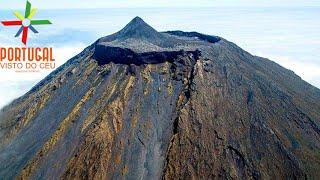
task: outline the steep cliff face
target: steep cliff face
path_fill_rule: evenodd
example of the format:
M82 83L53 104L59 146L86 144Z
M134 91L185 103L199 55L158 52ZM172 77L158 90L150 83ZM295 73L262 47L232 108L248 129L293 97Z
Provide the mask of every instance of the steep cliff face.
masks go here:
M320 121L320 90L303 81L292 72L266 59L253 56L231 43L221 38L193 32L174 31L159 33L137 17L119 32L100 39L48 76L29 92L0 111L0 179L174 179L315 179L320 176Z

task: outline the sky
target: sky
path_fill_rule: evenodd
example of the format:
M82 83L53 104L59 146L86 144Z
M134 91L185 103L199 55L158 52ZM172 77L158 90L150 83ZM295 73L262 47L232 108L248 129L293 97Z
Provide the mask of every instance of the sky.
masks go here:
M34 19L49 19L54 25L37 27L39 34L30 33L28 41L30 47L39 46L53 47L56 60L58 66L70 59L99 38L115 32L121 29L135 16L139 16L152 26L159 31L175 30L196 31L207 34L220 36L235 43L242 48L254 55L268 58L288 69L292 70L303 79L316 87L320 88L320 21L320 1L285 0L280 3L274 0L264 1L241 0L243 1L229 0L225 1L215 0L192 1L172 0L119 0L115 1L95 0L88 1L70 0L66 1L58 0L53 1L39 0L31 0L32 6L39 9ZM51 71L43 71L36 73L17 73L13 71L0 69L0 108L14 99L24 94L43 78ZM14 38L17 28L0 26L0 47L21 46L21 38ZM0 0L0 20L11 20L15 19L11 9L23 9L25 3L21 3L21 0L12 0L8 1ZM131 8L136 6L140 8Z
M44 0L31 0L32 3L37 4L37 7L43 9L62 9L85 8L119 8L148 7L213 7L217 6L226 7L263 7L267 6L272 7L280 6L284 7L293 6L299 7L304 6L320 6L320 1L318 0L260 0L81 0L56 0L52 1ZM12 8L18 8L22 9L25 7L21 4L21 0L2 0L0 4L5 6L0 6L1 9Z

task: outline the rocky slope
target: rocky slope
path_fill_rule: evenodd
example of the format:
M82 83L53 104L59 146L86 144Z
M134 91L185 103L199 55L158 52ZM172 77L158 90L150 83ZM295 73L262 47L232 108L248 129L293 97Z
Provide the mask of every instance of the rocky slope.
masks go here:
M194 32L171 31L159 33L148 25L140 18L136 17L122 30L109 36L103 37L48 76L29 92L0 111L0 179L186 179L317 179L320 175L320 90L308 84L292 72L269 60L251 55L235 45L219 37L205 35Z

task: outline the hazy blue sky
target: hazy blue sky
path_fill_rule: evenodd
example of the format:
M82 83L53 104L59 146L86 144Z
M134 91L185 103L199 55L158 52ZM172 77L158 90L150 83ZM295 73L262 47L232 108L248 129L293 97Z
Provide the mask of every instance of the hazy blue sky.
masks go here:
M39 8L53 9L57 8L61 9L68 8L99 8L130 7L201 7L224 6L240 6L244 7L253 6L282 6L286 7L291 6L320 6L320 0L257 0L50 0L52 1L44 0L30 0L30 2L34 4ZM21 0L0 0L1 8L24 8L23 1Z

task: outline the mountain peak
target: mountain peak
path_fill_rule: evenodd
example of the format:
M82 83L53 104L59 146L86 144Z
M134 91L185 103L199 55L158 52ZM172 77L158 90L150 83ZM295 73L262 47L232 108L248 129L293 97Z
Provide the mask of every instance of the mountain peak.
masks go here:
M137 16L131 20L128 24L132 24L141 23L147 24L145 22L141 17Z
M117 32L108 36L99 39L98 43L103 46L117 47L126 48L132 50L136 52L165 51L178 51L182 49L189 51L194 51L199 49L199 43L205 45L201 48L211 48L212 43L215 43L221 40L219 37L207 35L195 32L171 31L163 32L159 32L149 25L143 19L137 16L131 20L124 28Z
M133 29L141 28L143 29L148 28L152 28L151 26L146 23L143 19L138 16L137 16L131 20L122 30L128 29L132 30Z
M133 18L124 28L117 33L118 38L123 39L133 38L138 39L155 39L162 38L162 35L149 25L141 18L137 16L138 17Z

